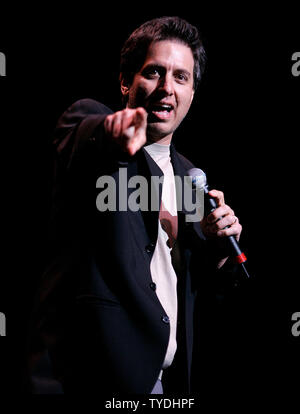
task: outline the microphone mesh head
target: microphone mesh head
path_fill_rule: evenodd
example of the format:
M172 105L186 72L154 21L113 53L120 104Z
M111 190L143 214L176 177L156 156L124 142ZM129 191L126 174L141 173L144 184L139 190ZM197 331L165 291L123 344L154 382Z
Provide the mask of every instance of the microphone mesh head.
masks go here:
M193 168L189 170L188 169L188 174L191 178L193 187L200 189L203 189L207 182L206 175L203 170L197 168Z

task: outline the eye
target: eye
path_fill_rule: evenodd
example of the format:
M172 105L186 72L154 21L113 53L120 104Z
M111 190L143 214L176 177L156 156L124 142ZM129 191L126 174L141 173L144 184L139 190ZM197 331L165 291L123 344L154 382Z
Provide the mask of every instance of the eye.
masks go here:
M158 69L152 68L150 68L145 71L144 76L150 78L155 78L160 76Z
M180 83L184 83L188 82L189 78L187 74L183 72L178 72L176 73L175 74L175 79Z
M150 79L154 79L159 78L162 74L162 70L164 70L156 65L150 65L146 67L145 67L143 71L142 70L142 74L145 78Z

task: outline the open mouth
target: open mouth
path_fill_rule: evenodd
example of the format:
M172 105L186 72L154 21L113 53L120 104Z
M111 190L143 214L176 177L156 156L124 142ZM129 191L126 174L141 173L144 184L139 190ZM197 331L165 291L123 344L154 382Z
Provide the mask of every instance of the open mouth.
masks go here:
M169 119L171 116L174 109L173 105L169 104L155 104L151 106L149 112L152 114L156 117L163 120L164 119Z

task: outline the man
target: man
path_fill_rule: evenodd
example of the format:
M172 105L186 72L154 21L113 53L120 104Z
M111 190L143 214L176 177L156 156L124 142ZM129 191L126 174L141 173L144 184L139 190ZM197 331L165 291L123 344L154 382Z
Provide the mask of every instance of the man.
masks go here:
M54 144L56 151L55 174L53 198L53 258L43 277L39 295L37 312L34 318L35 332L40 344L35 350L35 356L46 346L51 359L55 377L62 383L64 392L161 393L165 391L190 392L193 344L194 304L198 288L214 286L215 281L227 276L228 264L225 237L231 235L239 239L242 228L230 207L226 205L222 192L215 190L209 192L219 206L201 221L190 224L185 221L186 211L178 209L174 176L184 177L193 165L176 151L171 143L173 134L188 112L204 68L205 54L196 28L178 17L165 17L146 22L131 35L122 49L120 81L125 108L115 113L100 103L87 99L76 102L60 117L55 134ZM163 184L158 191L159 211L148 209L134 211L122 207L121 190L116 192L116 209L105 209L94 201L99 198L98 177L113 177L117 190L124 185L122 175L125 171L129 196L132 192L127 183L132 177L143 176L149 184L152 177L163 177Z

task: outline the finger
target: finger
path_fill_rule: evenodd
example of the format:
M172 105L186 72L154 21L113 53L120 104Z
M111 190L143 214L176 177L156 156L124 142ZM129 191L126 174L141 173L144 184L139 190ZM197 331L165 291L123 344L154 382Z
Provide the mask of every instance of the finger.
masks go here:
M110 134L111 134L112 128L112 119L114 114L110 114L112 115L109 115L105 118L104 123L104 127L106 132Z
M136 142L130 142L129 144L128 142L126 149L128 153L132 156L142 147Z
M240 223L236 222L236 223L229 227L225 229L220 230L217 232L217 236L222 237L234 236L238 239L239 239L242 229L242 227Z
M123 150L128 152L128 147L130 140L134 137L135 133L134 119L135 113L135 109L133 109L125 108L124 110L120 111L121 116L120 119L120 128L119 132L120 144L123 149Z
M234 215L234 211L227 205L225 204L217 208L211 213L207 216L207 220L209 223L213 223L220 219L224 216L231 215L233 216Z
M231 215L227 215L213 224L215 232L216 231L217 231L225 229L225 227L234 225L234 224L238 222L238 221L237 217Z
M122 111L123 112L122 117L122 125L121 123L122 133L126 135L126 131L129 127L134 126L135 128L135 123L134 119L135 115L135 111L136 110L127 108Z
M127 146L128 152L132 155L142 147L146 142L146 137L147 117L148 115L144 108L140 107L135 110L134 119L133 123L135 128L135 133L131 135L129 140L128 141Z
M136 138L136 133L135 128L134 126L130 126L126 131L127 140L125 146L126 146L126 150L130 155L134 155L139 148L138 145L138 141Z
M143 127L146 131L146 127L147 113L143 108L131 109L127 108L123 111L122 124L122 133L128 137L126 138L135 138L136 133L135 135L133 132L138 132L139 128ZM134 129L131 128L134 127Z
M146 110L142 107L138 107L137 109L136 107L135 118L135 125L137 129L143 127L141 128L146 128L147 124L147 120L148 114Z
M218 206L221 206L225 204L224 193L221 191L213 189L208 192L209 195L214 198Z
M136 130L141 127L141 126L146 127L147 117L148 115L144 108L140 107L139 108L135 108L133 109L127 108L122 111L123 115L122 120L122 130L124 131L131 126L134 126Z
M146 136L145 132L143 133L134 133L134 135L132 138L131 137L127 143L127 148L130 154L132 155L142 147L146 142Z
M122 117L123 115L121 111L115 113L113 118L112 121L112 134L113 138L117 138L119 137L121 133Z

